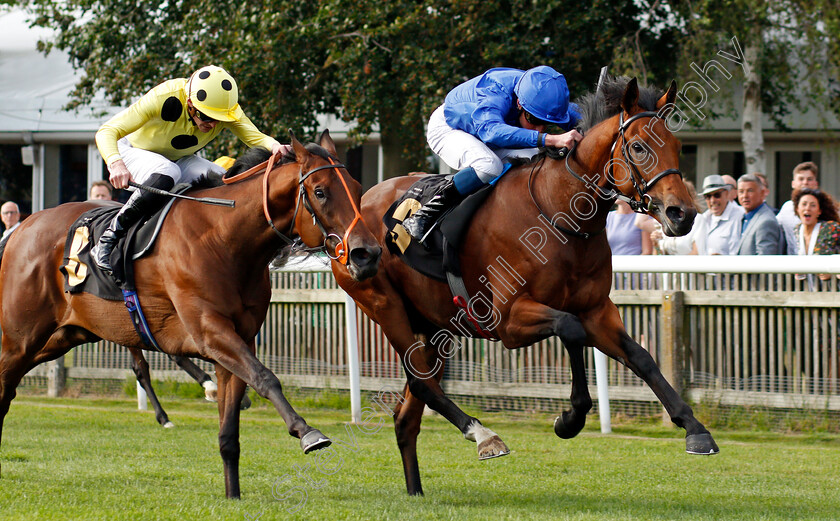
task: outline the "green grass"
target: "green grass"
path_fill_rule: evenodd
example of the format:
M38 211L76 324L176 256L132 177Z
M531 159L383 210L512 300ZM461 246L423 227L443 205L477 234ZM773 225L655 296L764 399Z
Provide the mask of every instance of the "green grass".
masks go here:
M478 462L474 445L438 416L426 417L418 448L426 497L407 497L390 419L383 417L384 427L377 433L364 433L354 426L355 451L336 442L330 452L302 455L297 440L289 437L277 413L262 402L242 414L241 501L226 500L217 442L216 406L199 400L167 399L164 404L177 427L163 430L149 413L137 412L135 402L127 399L52 399L24 396L15 400L5 422L1 454L0 511L1 520L276 520L402 519L550 520L836 520L840 507L837 479L840 474L840 436L825 433L793 435L731 431L713 432L722 452L713 458L686 455L682 431L642 422L617 425L612 435L600 435L594 416L583 433L573 440L560 440L552 433L553 416L479 413L485 425L499 433L513 451L508 457ZM324 404L314 397L298 411L335 440L347 440L348 411L310 407Z

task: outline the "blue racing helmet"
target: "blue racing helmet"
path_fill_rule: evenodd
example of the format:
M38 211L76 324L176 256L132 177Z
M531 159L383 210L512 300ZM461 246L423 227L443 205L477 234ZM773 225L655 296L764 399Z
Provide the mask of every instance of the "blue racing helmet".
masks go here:
M548 66L539 66L528 70L519 80L515 86L514 91L522 107L530 114L542 120L559 125L564 125L570 122L569 105L569 91L564 76Z

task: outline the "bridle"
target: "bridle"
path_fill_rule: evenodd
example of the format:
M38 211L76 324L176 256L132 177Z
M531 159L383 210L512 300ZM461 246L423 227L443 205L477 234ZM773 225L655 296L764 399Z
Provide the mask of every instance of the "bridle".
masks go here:
M598 185L593 181L575 172L570 161L576 150L576 141L566 156L565 166L572 176L579 180L589 189L599 193L601 197L607 200L619 199L629 204L632 210L637 213L649 214L653 208L653 199L647 192L659 181L666 176L674 174L678 175L682 178L681 170L670 168L662 171L653 176L650 180L646 180L639 170L635 162L630 159L626 149L629 142L626 137L625 132L632 123L642 118L664 118L654 111L646 111L638 113L625 120L623 109L619 115L619 128L610 150L609 170L607 179L609 191ZM632 196L627 196L617 190L614 181L615 150L618 145L619 141L623 142L620 148L623 163L631 166L630 178L639 200ZM528 189L532 200L540 213L559 230L567 234L587 239L602 232L603 230L593 233L570 230L559 226L543 212L536 200L532 188L532 180L535 169L532 169L528 184Z
M346 265L349 258L349 249L347 245L349 235L360 220L364 222L357 204L354 201L347 184L339 169L346 168L344 164L336 163L328 157L330 164L316 167L304 173L303 169L299 169L298 182L299 188L294 211L288 232L284 234L275 226L268 203L270 174L273 169L277 155L272 154L268 161L230 178L223 179L224 184L231 184L258 173L265 172L262 185L262 204L265 217L269 226L282 241L289 245L295 244L290 237L294 233L295 221L301 205L312 215L313 222L320 230L324 238L324 250L330 258ZM331 170L336 173L343 186L356 216L346 230L343 239L334 233L328 232L314 211L307 192L304 183L311 175L322 170ZM332 251L327 244L332 237L338 241Z

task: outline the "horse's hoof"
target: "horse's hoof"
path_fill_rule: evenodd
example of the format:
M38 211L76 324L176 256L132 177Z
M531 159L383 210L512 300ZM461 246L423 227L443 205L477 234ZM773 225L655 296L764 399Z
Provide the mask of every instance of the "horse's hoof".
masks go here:
M479 460L485 460L503 456L508 454L511 452L499 436L493 436L477 444Z
M561 416L559 416L555 419L554 426L555 434L562 439L569 439L573 438L579 434L585 424L585 415L583 416L584 422L577 422L568 420L570 415L569 411L564 411Z
M317 429L312 429L303 436L300 440L301 447L306 455L307 454L312 451L322 449L328 447L332 443L330 439L324 435Z
M175 427L174 423L170 422L172 421L168 421L162 426L165 428L171 428Z
M202 385L205 390L205 400L212 402L217 402L217 385L212 381L207 381Z
M686 452L690 454L701 455L708 455L719 454L719 449L709 432L704 433L686 435Z

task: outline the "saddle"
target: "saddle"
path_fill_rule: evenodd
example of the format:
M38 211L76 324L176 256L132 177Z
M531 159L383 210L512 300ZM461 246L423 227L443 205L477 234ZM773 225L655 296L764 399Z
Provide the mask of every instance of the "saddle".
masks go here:
M121 208L119 205L97 207L82 214L69 229L64 250L64 260L60 270L65 276L65 291L72 293L88 292L102 299L123 301L125 291L136 292L134 282L133 261L142 257L152 249L164 220L174 201L174 197L160 210L152 216L137 223L128 229L115 248L112 260L114 271L113 277L101 271L90 256L90 251ZM171 191L180 193L190 188L190 184L179 184Z
M466 321L471 327L473 334L467 336L492 338L483 321L471 311L470 298L462 277L459 256L465 234L475 213L493 190L495 182L487 185L468 197L457 206L441 217L423 244L411 237L401 223L416 211L435 194L438 187L448 179L444 176L431 175L422 177L409 188L400 198L391 205L383 217L383 221L388 231L386 242L389 251L415 270L430 278L448 283L453 296L453 302L466 313Z

